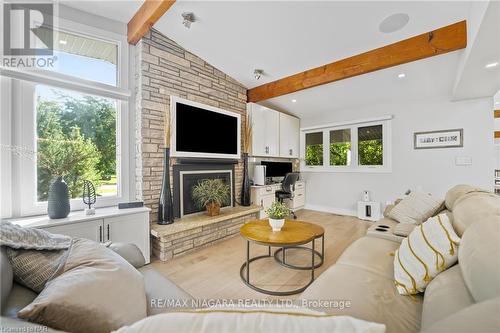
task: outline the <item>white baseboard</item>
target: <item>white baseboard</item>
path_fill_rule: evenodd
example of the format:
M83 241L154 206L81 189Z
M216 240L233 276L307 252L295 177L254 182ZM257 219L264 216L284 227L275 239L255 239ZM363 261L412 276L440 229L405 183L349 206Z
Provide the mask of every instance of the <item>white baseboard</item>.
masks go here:
M341 208L337 208L329 206L316 205L312 204L306 204L304 208L305 209L323 212L331 213L339 215L352 216L357 216L357 212L354 210L345 209Z

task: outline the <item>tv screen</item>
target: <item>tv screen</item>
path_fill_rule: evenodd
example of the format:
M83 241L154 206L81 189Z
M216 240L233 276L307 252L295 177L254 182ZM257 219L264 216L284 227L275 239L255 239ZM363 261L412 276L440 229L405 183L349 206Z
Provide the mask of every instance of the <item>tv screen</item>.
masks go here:
M292 163L290 162L279 162L265 161L261 161L261 165L267 166L266 167L266 177L285 177L286 174L292 172Z
M176 152L183 152L202 153L211 154L225 154L234 155L238 154L238 119L237 117L181 103L176 101L176 115L175 119L176 133Z

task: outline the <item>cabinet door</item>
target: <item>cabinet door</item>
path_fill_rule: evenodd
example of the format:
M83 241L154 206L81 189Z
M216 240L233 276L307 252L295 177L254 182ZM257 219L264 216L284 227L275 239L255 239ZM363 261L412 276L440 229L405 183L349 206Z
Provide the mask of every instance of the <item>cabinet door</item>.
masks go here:
M83 238L92 240L98 242L104 241L103 236L103 220L101 219L96 220L86 221L63 225L50 227L44 227L43 229L47 231L52 233L65 235L73 237Z
M279 113L275 111L256 104L250 103L248 109L251 110L252 126L252 156L279 156Z
M299 119L295 117L286 114L280 113L279 116L279 129L280 137L279 135L280 156L287 158L298 158L299 154L299 134L300 128Z
M139 214L135 214L119 216L104 219L104 240L108 241L124 243L133 243L139 248L144 256L147 264L150 260L149 233L149 222L148 213L141 213Z
M266 213L265 214L265 210L267 210L275 200L275 196L273 193L272 195L268 195L264 196L261 197L261 204L262 208L260 216L260 218L266 218L268 217Z

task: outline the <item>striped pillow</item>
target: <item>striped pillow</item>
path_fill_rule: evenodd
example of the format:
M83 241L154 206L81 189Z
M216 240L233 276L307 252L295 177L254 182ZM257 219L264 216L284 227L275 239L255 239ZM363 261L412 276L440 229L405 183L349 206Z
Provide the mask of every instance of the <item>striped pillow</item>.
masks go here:
M394 264L394 273L395 283L399 293L403 295L417 294L424 291L429 282L441 272L448 268L457 262L458 254L458 247L460 239L455 232L450 222L447 214L441 214L431 218L414 229L402 242L399 248L395 253Z

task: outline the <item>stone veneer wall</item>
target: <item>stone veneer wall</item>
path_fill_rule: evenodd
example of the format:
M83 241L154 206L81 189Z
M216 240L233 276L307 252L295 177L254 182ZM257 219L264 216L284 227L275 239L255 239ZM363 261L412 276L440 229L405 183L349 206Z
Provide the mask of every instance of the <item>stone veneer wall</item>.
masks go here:
M176 96L241 114L242 118L242 134L245 123L247 88L221 71L215 68L200 58L185 50L173 41L153 28L137 45L136 60L136 105L136 198L144 201L145 205L151 208L151 221L155 222L157 218L158 201L160 192L163 168L163 154L165 131L165 117L169 116L170 104L170 96ZM240 202L240 195L242 179L242 161L235 165L235 189L236 201ZM176 162L173 159L169 170L172 176L172 164Z
M238 234L241 226L246 223L257 218L257 213L251 213L247 215L211 224L198 227L173 234L160 237L152 237L152 253L163 262L168 260L196 249L202 248L220 241L225 240Z

